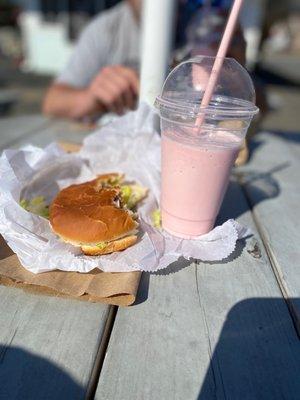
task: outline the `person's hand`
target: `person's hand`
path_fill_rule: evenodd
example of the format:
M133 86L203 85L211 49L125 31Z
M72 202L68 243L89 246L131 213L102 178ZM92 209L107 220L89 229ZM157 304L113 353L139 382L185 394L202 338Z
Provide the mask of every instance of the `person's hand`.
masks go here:
M123 114L128 109L134 109L139 90L139 79L135 70L123 66L115 65L113 66L108 66L102 69L89 86L88 92L95 102L104 107L106 111L114 112L118 114Z

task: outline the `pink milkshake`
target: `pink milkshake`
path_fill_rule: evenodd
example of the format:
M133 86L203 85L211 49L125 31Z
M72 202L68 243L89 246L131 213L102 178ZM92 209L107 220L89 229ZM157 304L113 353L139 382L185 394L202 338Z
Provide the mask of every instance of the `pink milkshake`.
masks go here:
M209 232L213 227L228 184L230 172L238 152L240 141L236 136L219 132L219 140L217 144L203 143L181 143L173 132L167 131L162 134L162 190L161 201L162 223L165 230L174 235L186 238L191 238Z
M259 109L254 105L255 94L253 84L249 75L245 69L233 59L225 59L208 105L201 106L202 100L214 63L214 58L202 56L189 60L182 63L171 72L165 81L161 95L156 98L156 105L161 116L162 148L162 168L161 199L162 225L163 229L176 236L191 239L208 232L213 228L228 184L230 174L240 146L247 132L250 122Z

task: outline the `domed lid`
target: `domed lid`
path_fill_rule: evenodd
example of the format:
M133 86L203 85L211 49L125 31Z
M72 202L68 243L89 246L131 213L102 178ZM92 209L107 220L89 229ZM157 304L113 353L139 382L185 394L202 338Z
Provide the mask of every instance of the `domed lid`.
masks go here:
M211 73L215 58L207 56L198 56L183 62L173 69L166 79L162 91L161 95L157 97L155 105L160 111L161 116L165 117L168 112L174 116L174 114L183 118L195 118L201 113L205 113L205 116L213 116L233 118L233 117L246 118L251 117L259 111L255 104L255 92L253 83L247 71L233 58L225 58L211 101L208 107L200 107L202 98L204 94Z

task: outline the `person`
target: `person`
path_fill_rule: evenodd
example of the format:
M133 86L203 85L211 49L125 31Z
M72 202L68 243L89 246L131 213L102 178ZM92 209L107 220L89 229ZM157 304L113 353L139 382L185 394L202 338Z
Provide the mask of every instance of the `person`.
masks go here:
M66 67L55 80L47 91L43 105L43 112L48 115L71 118L72 119L94 118L106 112L113 112L121 115L128 109L134 109L139 91L139 80L136 68L139 61L139 44L140 30L139 25L141 5L141 0L125 0L97 16L84 30L75 49Z
M121 115L127 110L135 107L139 91L139 79L137 69L140 59L140 17L142 0L125 0L109 10L102 13L91 22L84 31L67 66L50 87L45 97L43 108L45 114L76 119L95 118L106 112L113 112ZM213 0L209 2L205 0L179 0L177 18L177 30L175 47L180 51L173 51L171 64L177 64L185 57L193 56L197 54L206 54L204 47L210 48L212 55L216 53L218 43L226 20L225 16L232 0ZM240 47L234 42L229 54L243 62L244 54L243 40ZM208 25L204 30L211 33L203 35L198 33L200 27L207 19ZM216 19L218 23L214 25L216 12L221 17ZM236 50L241 48L239 56ZM236 37L241 37L240 32Z
M139 79L137 67L140 61L140 19L142 0L125 0L109 10L102 13L91 22L83 32L72 56L66 67L49 88L45 97L43 105L43 112L48 115L85 120L97 120L103 113L110 112L121 115L128 110L135 108L139 92ZM185 59L198 55L215 55L219 44L232 0L178 0L177 25L174 50L169 64L174 66ZM241 64L245 64L245 42L240 28L238 27L227 55L237 59ZM240 151L236 164L240 165L245 163L248 158L248 148L246 140Z

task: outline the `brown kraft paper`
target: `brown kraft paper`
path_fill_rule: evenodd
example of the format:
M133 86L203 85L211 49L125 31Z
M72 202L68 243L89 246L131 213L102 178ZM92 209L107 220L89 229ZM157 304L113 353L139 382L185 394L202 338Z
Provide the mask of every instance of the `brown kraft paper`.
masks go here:
M0 284L24 289L34 293L54 296L76 298L82 300L122 306L127 306L133 304L135 300L141 275L141 272L108 273L95 269L89 273L83 274L83 273L59 271L59 270L38 274L34 274L26 270L20 263L16 255L14 254L0 260ZM0 242L1 251L5 245L3 238Z

